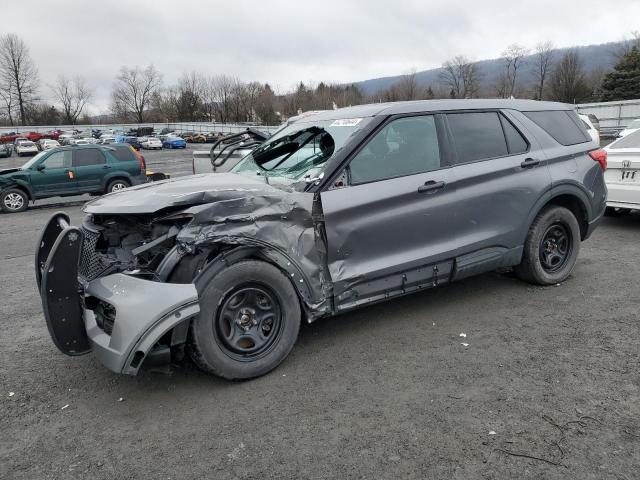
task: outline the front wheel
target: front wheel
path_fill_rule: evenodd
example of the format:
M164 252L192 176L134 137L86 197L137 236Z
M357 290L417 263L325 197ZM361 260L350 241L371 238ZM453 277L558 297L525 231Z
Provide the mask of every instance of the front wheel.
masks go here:
M229 266L212 279L200 296L200 314L192 323L189 335L188 351L193 361L204 371L229 379L247 379L265 374L280 364L290 352L297 338L301 320L301 311L297 295L289 279L276 267L263 261L247 260Z
M27 209L28 203L28 197L23 191L18 189L13 188L4 191L0 196L0 205L3 211L10 213L14 213L21 212Z
M562 282L568 278L574 268L579 251L581 238L579 225L577 219L571 211L565 208L551 205L541 211L531 225L525 242L522 261L519 265L515 267L515 271L519 278L530 283L541 285L552 285Z

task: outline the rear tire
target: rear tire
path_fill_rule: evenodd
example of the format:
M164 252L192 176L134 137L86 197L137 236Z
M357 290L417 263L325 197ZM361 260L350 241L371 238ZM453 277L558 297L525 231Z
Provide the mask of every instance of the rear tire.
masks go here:
M200 295L200 314L193 321L190 327L187 350L194 363L204 371L228 379L247 379L263 375L275 368L285 359L295 344L301 323L301 312L298 297L290 281L277 267L262 261L246 260L231 265L214 277Z
M0 196L0 205L3 211L9 213L14 213L21 212L27 209L28 205L28 196L21 189L12 188L2 192Z
M539 285L552 285L562 282L568 278L574 268L579 252L581 236L578 222L572 212L562 207L550 205L540 212L531 225L526 239L521 263L514 269L517 276L527 282Z
M115 192L120 191L132 185L126 180L124 179L115 179L108 183L106 190L106 193L111 193Z

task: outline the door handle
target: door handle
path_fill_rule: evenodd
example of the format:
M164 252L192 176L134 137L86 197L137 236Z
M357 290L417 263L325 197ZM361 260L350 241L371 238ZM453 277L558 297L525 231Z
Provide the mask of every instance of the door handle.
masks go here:
M521 168L530 168L539 164L540 160L532 158L527 158L522 162L521 163Z
M443 188L445 186L445 182L443 181L435 182L437 181L426 181L425 184L418 187L418 192L421 193L432 193Z
M112 168L108 165L105 165L101 168L105 169L109 169Z

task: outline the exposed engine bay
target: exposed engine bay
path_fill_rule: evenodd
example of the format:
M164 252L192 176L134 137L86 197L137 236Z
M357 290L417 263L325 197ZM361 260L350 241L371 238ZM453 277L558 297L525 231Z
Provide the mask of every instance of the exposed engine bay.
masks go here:
M182 226L189 220L188 216L174 216L170 215L90 215L85 218L82 227L85 237L79 272L87 281L109 274L121 272L134 272L138 276L154 279L158 267L169 251L175 246L177 234Z

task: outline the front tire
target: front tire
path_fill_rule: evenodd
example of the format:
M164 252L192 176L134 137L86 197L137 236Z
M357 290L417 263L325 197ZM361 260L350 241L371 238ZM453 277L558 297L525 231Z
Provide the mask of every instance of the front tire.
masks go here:
M189 334L188 352L196 365L206 372L228 379L247 379L263 375L275 368L285 359L295 344L301 323L301 312L298 297L290 281L277 267L262 261L246 260L234 264L226 268L211 280L200 296L200 314L192 322Z
M526 239L521 263L515 267L515 272L520 279L538 285L552 285L562 282L568 278L574 267L578 256L581 238L579 225L577 219L571 211L563 207L550 205L540 212L531 225Z
M28 196L22 190L13 188L3 191L0 197L0 206L4 212L13 213L21 212L27 209L28 205Z

